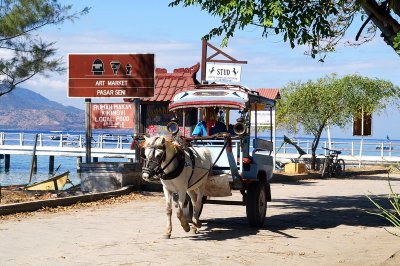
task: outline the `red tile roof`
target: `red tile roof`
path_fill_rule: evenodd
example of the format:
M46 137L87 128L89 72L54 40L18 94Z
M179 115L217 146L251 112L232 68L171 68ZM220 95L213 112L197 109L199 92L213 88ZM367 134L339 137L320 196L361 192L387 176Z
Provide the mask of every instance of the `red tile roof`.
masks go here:
M260 95L267 98L275 100L280 98L280 96L279 89L273 88L259 88L255 90L258 92L259 92Z
M157 68L155 78L156 76L156 81L155 96L151 98L141 98L141 102L166 102L171 101L175 94L185 90L192 89L195 84L199 84L196 78L196 74L200 68L200 64L199 63L189 68L182 68L174 69L173 73L168 73L166 68Z
M199 63L189 68L180 68L174 69L173 73L168 73L166 68L156 68L156 76L155 74L156 81L155 96L150 98L140 98L141 102L170 102L175 94L188 89L193 89L196 84L200 84L196 78L196 75L200 68L200 63ZM279 89L271 88L260 88L255 90L258 91L260 95L274 100L279 99L280 97ZM127 98L123 101L132 101L132 98Z

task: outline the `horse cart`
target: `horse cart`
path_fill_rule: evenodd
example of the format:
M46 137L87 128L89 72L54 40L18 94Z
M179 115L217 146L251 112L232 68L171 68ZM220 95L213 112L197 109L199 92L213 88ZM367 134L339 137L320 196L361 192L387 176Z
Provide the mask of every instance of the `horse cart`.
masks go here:
M178 217L181 221L181 225L187 230L184 219L188 222L199 223L198 219L204 203L217 204L240 205L246 206L246 214L249 225L255 227L262 227L266 218L267 202L271 200L271 191L269 182L272 178L274 166L273 149L274 127L272 126L275 101L262 96L244 86L219 84L197 85L194 89L181 92L175 95L169 106L169 110L174 113L174 117L167 127L175 146L168 146L166 141L158 137L146 140L143 173L144 179L159 175L164 186L164 194L171 194L167 199L167 214L170 218L168 201L174 200L177 205L182 205L182 213L178 213ZM207 134L193 136L188 125L192 115L196 113L202 122ZM212 125L217 122L223 123L226 127L222 132L212 132ZM187 178L180 183L172 178L165 178L176 172ZM264 116L263 123L263 138L259 137L258 119L260 115ZM231 200L232 190L240 190L242 200ZM186 196L180 192L180 186L184 186ZM190 192L191 188L197 189L197 194ZM212 157L207 162L207 153ZM269 125L265 125L265 120L269 120ZM170 236L170 228L165 235ZM203 153L204 146L208 152ZM171 226L167 221L167 229Z

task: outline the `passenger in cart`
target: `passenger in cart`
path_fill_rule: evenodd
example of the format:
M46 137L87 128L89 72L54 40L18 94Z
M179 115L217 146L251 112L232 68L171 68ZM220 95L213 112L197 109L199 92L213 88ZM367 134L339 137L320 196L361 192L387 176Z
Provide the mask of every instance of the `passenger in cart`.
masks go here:
M212 107L209 107L205 109L204 120L199 122L194 129L192 133L193 136L197 136L201 137L214 135L214 134L222 132L227 132L227 129L225 124L219 120L218 113L219 113L219 109L217 106L216 108Z

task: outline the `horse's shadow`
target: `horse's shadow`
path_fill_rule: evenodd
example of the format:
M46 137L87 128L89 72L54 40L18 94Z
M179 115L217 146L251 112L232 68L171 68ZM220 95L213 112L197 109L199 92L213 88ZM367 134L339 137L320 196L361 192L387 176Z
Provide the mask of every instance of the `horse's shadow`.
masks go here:
M220 241L230 239L238 239L245 236L256 235L260 229L254 228L248 226L246 217L232 217L228 218L221 218L209 219L205 221L203 219L203 226L200 230L198 234L192 236L193 240L215 240Z
M383 227L392 225L388 221L381 217L372 214L369 212L377 212L376 207L370 202L366 196L361 195L357 196L331 196L312 198L278 199L273 200L274 204L268 208L289 209L294 211L268 216L268 212L265 224L262 228L253 228L248 225L246 217L212 218L202 222L204 226L200 229L200 233L191 237L195 240L219 240L236 239L241 237L255 235L262 231L276 233L288 238L294 238L294 236L285 230L296 228L302 230L326 229L336 227L340 225L374 227ZM386 209L390 209L390 203L385 197L379 198L374 197L374 200Z

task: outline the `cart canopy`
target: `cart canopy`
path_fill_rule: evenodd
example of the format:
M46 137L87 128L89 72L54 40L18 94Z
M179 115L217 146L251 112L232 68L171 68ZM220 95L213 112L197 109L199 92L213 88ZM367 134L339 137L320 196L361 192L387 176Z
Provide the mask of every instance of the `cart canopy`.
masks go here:
M257 107L257 110L264 109L267 107L272 107L275 105L275 101L261 96L255 91L251 91L248 87L237 85L213 84L208 85L198 85L196 88L176 94L172 100L169 106L170 111L173 111L177 109L194 107L192 108L213 107L222 107L242 110L247 108L253 110Z

